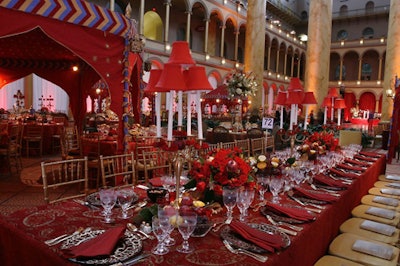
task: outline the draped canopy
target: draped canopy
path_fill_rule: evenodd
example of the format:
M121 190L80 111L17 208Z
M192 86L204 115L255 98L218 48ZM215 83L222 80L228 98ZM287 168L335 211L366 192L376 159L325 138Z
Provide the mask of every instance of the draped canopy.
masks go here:
M130 52L127 46L128 34L134 34L130 22L122 15L81 0L26 0L6 1L0 0L0 30L0 88L9 83L33 73L56 84L65 90L70 98L70 107L78 126L82 128L82 122L86 112L86 98L95 82L102 80L107 83L111 99L111 108L121 119L124 112L123 106L124 84L132 84L132 102L138 101L138 97L141 63L140 57ZM135 116L139 118L139 113L136 108L133 112ZM80 71L73 71L72 66L78 66ZM121 131L123 126L121 120ZM135 102L134 106L139 106Z

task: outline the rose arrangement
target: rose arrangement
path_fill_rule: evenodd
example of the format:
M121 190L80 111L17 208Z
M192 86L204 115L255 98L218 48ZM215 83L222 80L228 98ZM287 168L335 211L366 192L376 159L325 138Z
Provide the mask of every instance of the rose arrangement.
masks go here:
M159 148L166 151L173 152L177 152L178 150L182 150L186 148L190 148L192 147L196 150L204 150L208 148L209 146L207 143L203 142L198 142L197 140L193 139L189 139L185 140L181 139L178 139L169 143L166 140L162 139L159 141L154 143L153 147Z
M229 92L229 96L233 98L236 97L246 97L252 95L254 96L257 90L257 82L255 81L255 77L253 73L245 73L242 71L235 71L228 77L227 82L227 87Z
M239 187L243 186L254 187L255 183L251 173L252 167L241 157L240 148L235 148L233 149L220 149L215 151L212 155L205 159L204 158L200 158L192 163L192 167L188 174L191 180L187 185L187 187L196 187L197 192L202 194L203 199L202 200L206 202L214 201L216 197L222 196L222 189L224 186Z
M334 135L335 134L324 131L319 131L321 132L315 132L309 136L308 137L304 142L303 144L306 144L310 146L314 147L317 145L322 148L318 148L318 153L320 154L325 152L325 150L330 150L335 147L335 140Z

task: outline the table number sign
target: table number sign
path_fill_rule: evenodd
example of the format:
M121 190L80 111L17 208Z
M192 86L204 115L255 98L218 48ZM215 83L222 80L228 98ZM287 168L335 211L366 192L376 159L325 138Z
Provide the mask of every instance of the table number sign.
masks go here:
M274 118L268 118L264 117L262 121L262 128L265 129L273 129L274 122Z

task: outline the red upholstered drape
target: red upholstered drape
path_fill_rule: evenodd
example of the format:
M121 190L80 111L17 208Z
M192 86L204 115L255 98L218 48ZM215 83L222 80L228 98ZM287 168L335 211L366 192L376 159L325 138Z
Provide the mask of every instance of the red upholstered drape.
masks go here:
M70 98L70 106L78 127L80 128L86 111L86 98L92 85L100 79L104 80L110 89L111 101L111 108L121 119L123 112L122 104L123 94L123 58L125 46L125 41L123 37L94 29L36 15L0 7L0 31L0 58L7 58L7 64L0 63L0 88L9 83L32 73L52 82L64 89ZM80 71L74 72L69 68L59 66L75 63L80 64ZM129 80L138 80L140 71L133 71L134 77L128 77ZM135 81L132 90L138 90L137 81ZM139 113L134 111L135 116L139 117ZM122 132L123 125L121 120L120 127ZM29 39L23 39L26 33ZM135 53L132 57L139 57Z
M345 103L346 107L344 110L344 121L350 121L350 120L352 116L351 111L350 113L351 108L355 107L356 105L356 98L354 94L355 93L345 93L344 96Z
M376 99L374 94L370 92L365 92L360 96L359 105L359 109L362 110L369 110L370 112L374 112L375 110Z

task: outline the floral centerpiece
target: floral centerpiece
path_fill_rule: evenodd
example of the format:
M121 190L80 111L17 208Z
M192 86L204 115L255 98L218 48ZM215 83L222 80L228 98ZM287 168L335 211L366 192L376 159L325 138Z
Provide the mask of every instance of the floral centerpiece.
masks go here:
M255 175L271 176L272 175L276 176L280 176L281 174L282 167L283 165L280 159L276 157L269 158L268 159L266 155L260 155L256 157L251 157L249 158L249 162Z
M218 201L218 198L222 198L222 189L224 186L239 187L244 186L251 187L255 186L254 180L251 174L252 167L241 157L241 151L238 147L233 149L220 149L215 151L212 155L205 159L203 158L193 161L191 170L189 171L188 176L192 179L186 185L187 188L196 186L196 190L202 200L206 202Z
M245 73L242 71L234 71L227 79L227 86L229 94L229 97L236 98L234 97L239 97L255 96L255 94L257 90L257 83L255 79L255 75L252 73Z
M326 150L335 150L337 145L337 141L335 139L334 134L326 131L321 131L319 132L315 132L309 136L308 137L304 142L303 145L306 144L313 147L317 147L318 154L324 154Z

